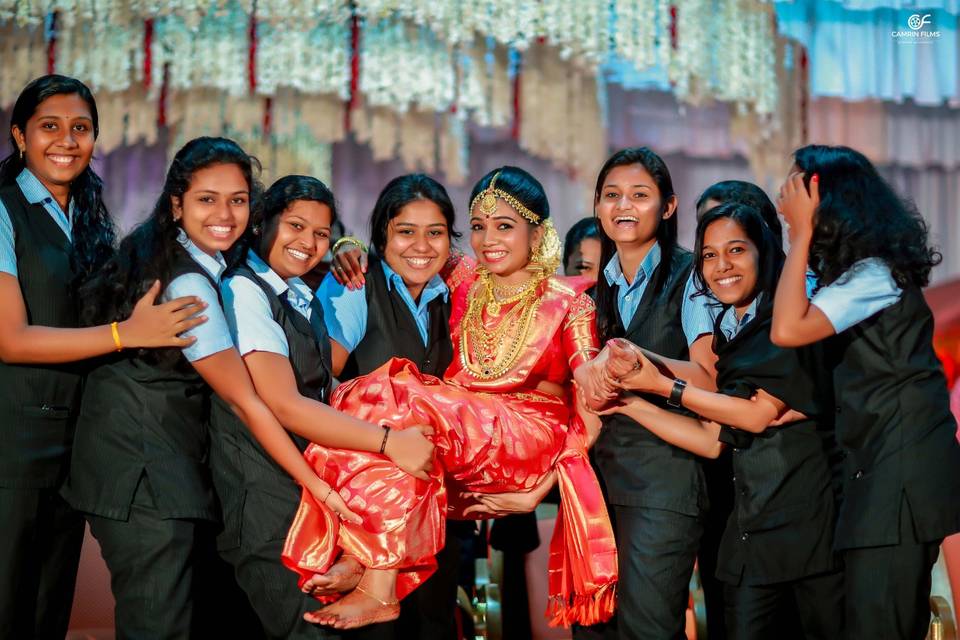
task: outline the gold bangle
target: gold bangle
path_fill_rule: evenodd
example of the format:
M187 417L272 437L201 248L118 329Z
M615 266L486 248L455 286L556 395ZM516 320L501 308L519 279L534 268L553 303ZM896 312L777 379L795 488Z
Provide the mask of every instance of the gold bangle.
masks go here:
M118 327L118 322L115 321L110 324L113 339L117 352L122 351L123 347L120 339Z
M331 254L335 255L338 249L344 244L350 243L356 245L362 252L367 252L367 248L365 244L356 237L347 235L342 237L335 242L331 250Z

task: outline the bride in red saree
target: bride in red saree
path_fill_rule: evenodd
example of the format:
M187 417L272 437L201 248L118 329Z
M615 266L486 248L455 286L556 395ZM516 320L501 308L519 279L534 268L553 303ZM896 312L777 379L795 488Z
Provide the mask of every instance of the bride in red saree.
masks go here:
M314 575L326 572L341 555L354 557L364 569L358 585L342 598L310 615L310 621L347 629L398 617L398 600L421 584L435 569L434 557L443 545L446 518L469 518L476 513L497 513L498 495L531 496L530 509L556 480L562 500L549 555L550 624L595 624L613 615L617 566L616 547L601 491L586 454L600 424L594 415L579 413L571 381L574 372L598 353L594 304L584 292L590 281L552 275L559 263L560 243L549 217L549 206L541 184L520 168L504 167L488 174L474 187L470 210L470 240L478 261L475 270L463 260L448 279L452 293L451 328L455 357L442 380L419 372L411 362L395 358L372 373L339 386L330 405L353 416L383 425L385 444L391 430L426 424L433 426L436 460L428 482L401 471L386 456L310 445L304 456L317 472L363 520L360 525L344 521L306 491L288 536L282 560L301 576L301 585Z

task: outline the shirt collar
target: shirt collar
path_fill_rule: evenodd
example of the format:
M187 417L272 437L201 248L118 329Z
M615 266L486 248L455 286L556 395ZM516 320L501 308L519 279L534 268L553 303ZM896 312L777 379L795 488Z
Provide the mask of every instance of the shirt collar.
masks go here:
M661 249L658 242L654 242L647 254L639 265L631 286L632 287L648 280L661 261ZM618 253L616 251L610 260L604 268L603 273L606 280L611 287L619 284L626 285L626 280L620 262ZM642 273L643 278L639 278Z
M421 294L421 300L429 301L441 295L444 301L448 300L449 290L443 279L437 274L427 282ZM394 271L385 260L381 260L381 264L386 277L387 289L389 291L393 289L394 284L405 287L401 276Z
M256 252L251 249L247 253L246 263L251 270L268 284L278 296L286 292L289 286Z
M246 263L256 275L264 280L271 288L278 297L286 293L288 301L303 309L307 309L310 305L314 298L314 293L306 283L299 277L294 277L284 280L253 250L248 250L247 254Z
M27 201L31 204L37 204L52 205L62 213L62 209L57 201L37 177L28 169L24 168L15 180ZM69 214L68 219L72 221L72 216L74 205L73 199L71 199L68 205Z
M177 240L186 250L192 259L200 265L215 281L219 281L220 277L226 268L226 263L221 253L217 252L215 256L211 256L201 250L187 235L185 231L181 228L178 232Z
M754 299L744 312L740 318L737 318L734 307L729 307L724 318L721 322L721 327L729 340L736 335L751 321L756 317L758 307L761 301L763 293L759 293Z

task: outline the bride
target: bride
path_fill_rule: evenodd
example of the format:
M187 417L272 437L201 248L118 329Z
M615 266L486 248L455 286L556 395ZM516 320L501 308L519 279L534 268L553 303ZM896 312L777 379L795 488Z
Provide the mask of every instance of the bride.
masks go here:
M555 482L559 484L562 502L550 550L550 612L552 624L591 624L608 619L613 612L617 561L613 534L600 489L585 452L599 430L599 419L580 408L571 383L574 372L598 353L594 305L584 291L590 284L587 280L554 276L560 257L560 242L549 218L549 205L541 184L524 170L508 166L490 172L474 186L470 204L470 241L478 262L473 270L463 261L451 276L454 359L442 380L419 372L408 360L393 359L372 373L340 386L330 402L335 408L382 426L384 446L394 430L427 423L434 428L437 463L426 482L402 471L385 456L311 445L304 454L319 476L331 485L363 522L343 521L306 491L284 548L284 563L301 575L301 584L327 570L341 557L353 557L364 569L358 584L344 596L306 618L341 630L394 619L400 614L398 601L424 581L435 568L434 557L443 544L446 517L466 518L533 509Z

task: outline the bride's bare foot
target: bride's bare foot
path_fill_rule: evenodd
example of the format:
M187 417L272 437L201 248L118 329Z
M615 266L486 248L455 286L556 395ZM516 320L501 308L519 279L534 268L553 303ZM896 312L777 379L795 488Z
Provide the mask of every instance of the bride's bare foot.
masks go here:
M367 570L356 588L338 601L317 611L307 613L303 616L308 622L333 627L337 629L350 629L392 620L399 618L400 606L395 594L395 590L397 571Z
M304 593L314 596L322 596L351 591L357 586L364 572L364 568L354 556L343 555L332 565L328 571L322 574L316 574L305 582L301 588Z

